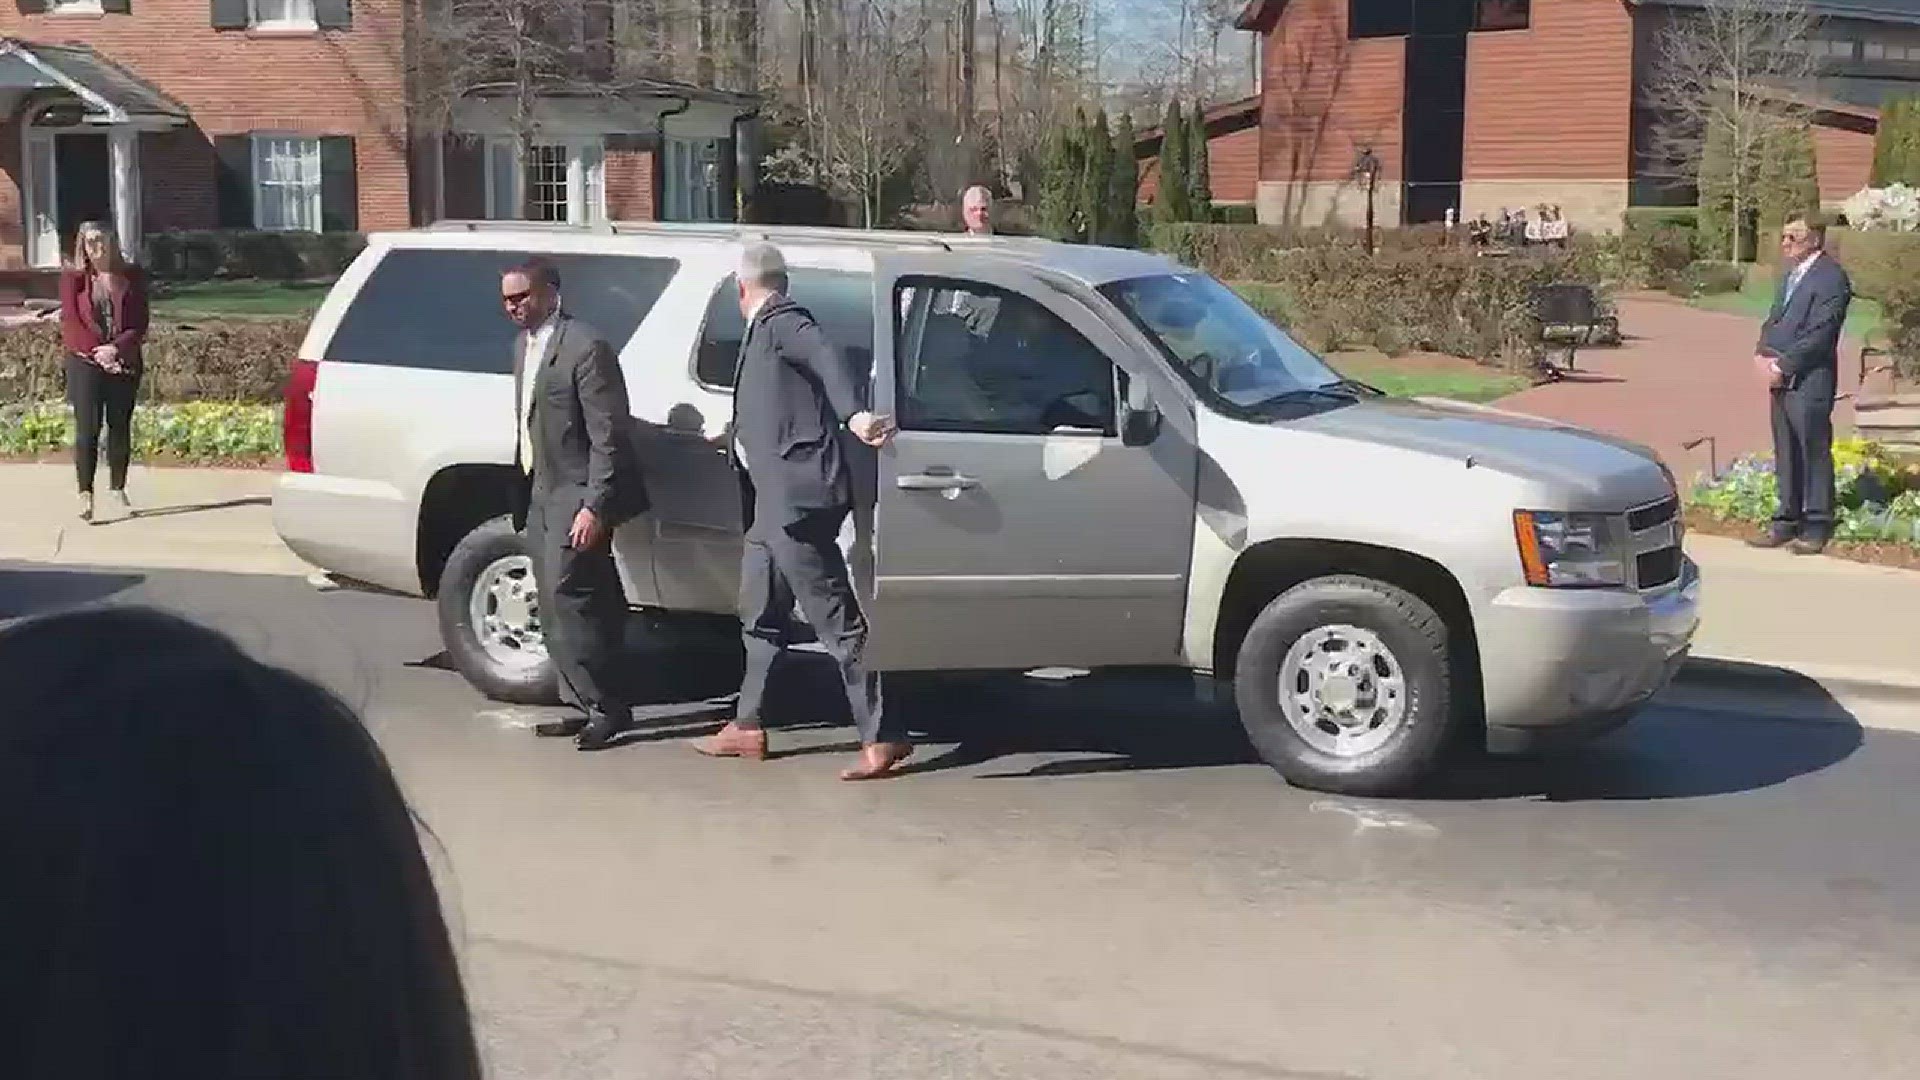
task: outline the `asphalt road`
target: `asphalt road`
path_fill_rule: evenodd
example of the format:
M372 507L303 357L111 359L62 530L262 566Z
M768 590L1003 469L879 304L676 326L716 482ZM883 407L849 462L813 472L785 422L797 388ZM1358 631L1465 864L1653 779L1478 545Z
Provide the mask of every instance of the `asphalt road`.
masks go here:
M679 740L711 728L712 704L665 706L628 746L591 756L524 731L535 712L487 705L443 666L430 608L414 600L315 590L296 578L176 572L89 572L0 566L0 619L90 601L158 603L224 627L261 654L321 679L362 705L434 836L443 893L461 939L493 1075L503 1078L724 1078L728 1080L1340 1078L1911 1078L1920 1036L1920 736L1862 725L1839 702L1675 694L1618 735L1572 759L1476 767L1431 799L1377 804L1291 790L1255 761L1223 709L1192 704L1185 683L1141 675L1049 684L1015 678L916 680L889 693L929 735L916 775L877 785L836 784L847 729L805 725L779 737L790 755L759 765L699 760ZM1914 714L1890 706L1867 721L1915 727Z

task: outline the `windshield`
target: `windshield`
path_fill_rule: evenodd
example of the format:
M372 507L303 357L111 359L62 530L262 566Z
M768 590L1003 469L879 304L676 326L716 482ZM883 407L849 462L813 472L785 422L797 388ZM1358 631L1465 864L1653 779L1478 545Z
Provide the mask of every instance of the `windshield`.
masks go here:
M1233 412L1256 411L1269 402L1307 397L1347 399L1341 376L1212 276L1196 272L1128 279L1109 283L1099 289L1151 338L1176 371L1214 404L1228 406Z

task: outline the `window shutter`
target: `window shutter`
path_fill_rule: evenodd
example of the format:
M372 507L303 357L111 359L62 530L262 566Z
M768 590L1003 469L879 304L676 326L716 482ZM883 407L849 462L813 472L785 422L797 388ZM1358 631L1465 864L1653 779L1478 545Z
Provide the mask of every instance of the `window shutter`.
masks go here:
M249 5L248 0L211 0L211 24L213 28L224 30L244 30L250 25Z
M47 9L49 0L18 0L18 9L21 14L43 14Z
M103 0L102 9L104 13L113 14L130 14L131 0Z
M314 0L315 19L319 28L333 30L347 30L352 28L351 0Z
M331 136L320 139L322 189L322 230L329 232L350 232L358 230L357 200L357 177L354 139L349 136Z
M252 138L246 135L216 136L214 144L217 161L216 169L217 219L220 227L231 229L251 229L255 227L252 170L253 160Z

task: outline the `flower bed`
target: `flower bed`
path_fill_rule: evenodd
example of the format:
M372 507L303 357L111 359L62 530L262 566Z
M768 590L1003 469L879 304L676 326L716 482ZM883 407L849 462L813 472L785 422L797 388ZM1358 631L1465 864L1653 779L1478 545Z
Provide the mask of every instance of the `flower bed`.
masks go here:
M256 465L274 462L282 452L280 407L268 405L204 402L137 406L134 421L134 453L137 460L190 464ZM73 445L74 425L70 408L58 401L0 407L0 457L37 458L69 451Z
M1885 562L1920 567L1920 463L1901 460L1866 440L1854 438L1835 442L1837 513L1835 528L1836 553L1864 557L1864 561ZM1739 536L1757 535L1766 528L1778 506L1773 463L1765 454L1741 458L1719 479L1701 479L1690 492L1690 522L1707 531L1727 531Z

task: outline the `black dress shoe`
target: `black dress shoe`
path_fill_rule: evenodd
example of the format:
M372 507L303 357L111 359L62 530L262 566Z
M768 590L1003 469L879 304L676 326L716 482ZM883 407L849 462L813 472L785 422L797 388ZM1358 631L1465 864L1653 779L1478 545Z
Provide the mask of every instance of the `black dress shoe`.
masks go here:
M584 715L567 718L563 720L537 723L534 728L537 737L546 738L570 738L579 735L588 725L588 718Z
M1814 536L1794 540L1790 546L1791 552L1796 555L1818 555L1824 552L1829 542L1825 537Z
M615 745L616 740L633 725L630 719L615 719L604 716L596 716L586 723L575 739L576 750L587 752L603 750Z

